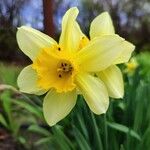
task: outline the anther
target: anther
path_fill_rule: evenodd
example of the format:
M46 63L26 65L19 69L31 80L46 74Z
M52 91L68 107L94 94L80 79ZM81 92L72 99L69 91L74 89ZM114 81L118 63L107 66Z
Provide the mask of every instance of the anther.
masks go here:
M64 65L67 66L66 62Z
M61 76L63 75L59 74L59 78L63 77Z
M62 48L58 47L58 51L62 50L60 49Z

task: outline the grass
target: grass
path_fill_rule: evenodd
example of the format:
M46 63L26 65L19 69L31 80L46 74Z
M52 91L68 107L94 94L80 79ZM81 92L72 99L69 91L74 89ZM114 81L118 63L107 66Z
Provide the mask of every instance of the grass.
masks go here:
M137 56L137 59L139 63L139 67L138 67L133 75L124 74L125 88L125 95L123 99L117 100L111 99L109 108L106 114L100 115L99 116L92 113L86 104L82 96L78 96L78 100L76 105L72 112L67 117L52 128L48 127L44 121L41 110L42 106L41 98L33 96L27 95L23 96L19 98L10 97L17 106L21 108L25 109L29 112L34 116L36 121L30 123L28 128L27 133L33 133L36 137L38 134L39 138L32 143L35 149L39 149L47 150L51 149L70 150L130 150L139 150L143 149L145 150L149 150L150 140L150 82L149 78L150 72L150 63L148 62L150 58L150 54L143 53ZM16 87L16 78L20 68L12 66L6 66L0 65L1 71L0 80L4 83L10 84Z
M17 87L17 85L16 80L18 75L21 70L21 67L20 67L13 65L0 63L0 83L8 84L13 86L16 87Z

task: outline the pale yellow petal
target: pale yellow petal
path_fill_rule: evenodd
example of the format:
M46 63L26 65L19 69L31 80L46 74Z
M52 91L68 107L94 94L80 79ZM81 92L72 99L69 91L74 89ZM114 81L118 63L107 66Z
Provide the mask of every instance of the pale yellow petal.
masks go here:
M62 32L61 34L59 43L63 51L71 52L76 50L78 48L79 44L80 37L82 33L79 26L76 21L76 18L79 12L77 8L75 7L71 8L65 13L65 14L62 20Z
M63 93L58 93L54 90L53 90L49 91L49 92L44 99L43 106L43 110L44 116L48 124L51 126L55 125L55 124L67 116L75 105L76 103L77 96L76 91L74 91Z
M131 56L133 51L134 51L135 47L133 44L127 41L126 40L123 44L124 50L123 51L117 59L116 58L114 62L113 63L113 64L117 64L124 63L128 62Z
M108 12L105 12L101 14L94 19L91 24L90 31L90 35L91 39L92 39L99 36L107 35L111 35L115 34L114 27L110 16ZM132 53L135 48L135 46L129 42L127 41L125 42L124 43L124 49L120 55L114 62L113 64L117 64L121 63L128 62L128 61L130 58Z
M117 35L106 35L94 39L90 41L88 45L78 52L77 59L77 60L79 64L82 69L82 70L92 72L98 72L105 69L111 65L112 65L115 60L119 57L122 52L123 51L124 51L126 44L125 45L126 41L125 40Z
M21 71L21 72L18 77L17 81L19 89L22 92L32 94L41 95L45 93L46 91L38 87L37 82L37 78L38 78L36 73L35 70L33 70L31 65L30 65L26 67Z
M97 74L99 78L103 81L107 88L109 96L115 98L123 98L124 92L124 88L123 79L121 71L116 65L113 65L104 70L98 73Z
M83 40L83 38L86 38L85 34L83 34L78 23L76 22L74 25L73 31L72 32L72 36L71 45L69 46L71 46L70 50L71 48L71 52L73 52L81 49L81 43Z
M78 74L76 78L76 82L79 89L83 95L85 99L85 100L92 111L96 114L101 114L106 112L108 108L109 103L109 99L106 87L105 86L101 80L96 77L93 76L88 74Z
M104 12L102 13L93 20L90 27L90 38L92 39L96 37L106 35L110 35L115 33L112 21L110 16L108 12Z
M32 60L34 60L37 56L42 48L49 47L50 47L55 44L57 44L52 38L45 34L37 30L30 27L23 26L19 28L18 27L17 36L17 41L20 49Z

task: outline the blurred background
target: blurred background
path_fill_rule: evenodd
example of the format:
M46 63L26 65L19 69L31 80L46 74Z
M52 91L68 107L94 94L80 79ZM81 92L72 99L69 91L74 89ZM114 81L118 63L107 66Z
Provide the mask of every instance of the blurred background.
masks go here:
M79 150L142 150L140 149L150 150L149 146L150 144L150 0L0 0L0 150L30 150L34 149L45 150ZM61 30L61 23L62 17L67 10L72 6L77 6L80 12L78 17L78 21L84 33L89 34L89 27L92 20L103 11L108 11L112 18L116 33L123 37L127 40L137 46L132 60L128 63L124 65L120 65L124 76L125 86L125 95L123 99L115 101L111 98L109 110L106 114L99 116L94 115L87 107L80 95L79 97L79 101L72 113L57 125L51 128L45 123L42 112L42 97L37 97L33 95L26 95L17 91L17 85L16 83L17 77L22 68L28 64L30 64L30 60L20 51L16 41L16 35L17 27L24 25L33 27L45 33L54 38L58 41Z
M96 0L46 0L0 0L0 60L10 62L21 64L27 61L22 52L18 51L18 47L16 41L16 36L15 38L17 27L23 25L30 26L37 29L42 31L58 40L61 29L61 20L63 15L67 9L73 6L77 6L80 11L79 17L78 15L78 20L83 31L88 34L90 22L94 19L94 17L98 15L104 11L108 11L112 17L116 32L116 33L130 41L136 45L136 53L143 51L149 51L150 47L150 1L148 0Z

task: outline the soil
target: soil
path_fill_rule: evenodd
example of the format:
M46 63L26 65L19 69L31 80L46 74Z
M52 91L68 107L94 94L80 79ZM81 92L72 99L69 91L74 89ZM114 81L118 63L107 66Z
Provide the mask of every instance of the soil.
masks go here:
M6 130L1 128L0 131L0 150L24 150L24 148L14 140L14 139Z

